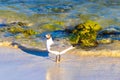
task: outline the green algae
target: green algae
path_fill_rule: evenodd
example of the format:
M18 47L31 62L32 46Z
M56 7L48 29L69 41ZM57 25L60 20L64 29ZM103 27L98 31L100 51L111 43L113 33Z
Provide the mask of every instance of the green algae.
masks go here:
M76 26L75 27L71 32L72 32L70 36L69 35L70 43L74 45L78 45L79 43L80 46L87 47L97 46L97 40L96 42L97 32L103 28L96 22L90 20L88 21L87 21L83 23L79 24Z
M7 20L8 24L10 22L18 21L22 21L29 22L29 20L27 16L27 15L21 13L17 13L13 11L7 10L0 10L0 18L8 19Z
M51 24L46 24L42 26L39 27L46 31L50 31L59 30L61 29L61 26L56 24L52 24L50 23Z

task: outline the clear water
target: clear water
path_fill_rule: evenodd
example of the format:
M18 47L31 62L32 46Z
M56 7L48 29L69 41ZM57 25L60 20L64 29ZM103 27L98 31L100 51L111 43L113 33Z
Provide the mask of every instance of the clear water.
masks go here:
M31 24L30 27L40 32L44 32L58 30L62 30L66 28L67 27L72 27L78 24L87 20L93 20L99 23L103 28L106 27L113 25L120 27L120 1L118 0L0 0L0 16L0 23L9 23L18 21L25 22ZM54 28L50 28L42 27L47 24L57 25ZM38 41L42 41L41 40L37 38L36 38L32 40ZM59 33L55 33L56 35L57 37ZM5 19L3 20L1 20L1 19Z
M85 20L85 18L89 19L96 20L104 27L105 27L111 24L115 24L119 25L120 17L120 1L118 0L85 0L0 0L0 10L7 10L19 13L24 14L30 17L31 16L38 14L37 19L39 16L39 19L46 19L46 17L47 17L49 21L49 17L50 18L57 20L64 21L66 21L66 24L63 26L67 26L71 25L76 24ZM102 20L107 20L106 23L102 22ZM36 21L39 22L45 22L42 20L43 21L39 20L41 21ZM37 17L33 17L31 18L35 18ZM50 22L48 21L46 20L46 22ZM43 14L45 15L40 15ZM2 11L1 12L2 14ZM113 23L110 23L111 22Z

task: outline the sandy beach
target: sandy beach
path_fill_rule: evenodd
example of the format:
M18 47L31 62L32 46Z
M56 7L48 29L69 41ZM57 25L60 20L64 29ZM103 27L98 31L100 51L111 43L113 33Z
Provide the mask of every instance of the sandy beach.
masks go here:
M98 53L103 52L107 54L109 52L111 52L111 54L119 54L117 49L119 49L118 47L115 49L110 49L110 45L112 45L112 46L117 43L112 43L114 44L109 44L105 46L102 47L101 50L97 50L93 49L88 51L75 49L70 51L62 56L62 60L60 63L56 63L55 60L55 56L51 54L47 55L48 54L47 51L25 48L14 48L6 46L0 46L0 80L118 80L120 79L119 74L120 76L120 58L116 56L117 57L102 55L103 56L97 55L92 56L88 55L83 55L84 52L84 54L91 53L92 55L98 52ZM107 46L109 46L109 49L107 49L108 48ZM79 50L79 54L77 53ZM82 55L80 55L80 51L81 53ZM101 48L99 47L98 47L99 49ZM106 49L104 48L106 47Z

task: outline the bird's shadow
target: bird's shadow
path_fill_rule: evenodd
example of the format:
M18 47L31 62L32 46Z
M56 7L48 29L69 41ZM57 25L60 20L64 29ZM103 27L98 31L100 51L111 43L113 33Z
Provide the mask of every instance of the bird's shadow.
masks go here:
M46 50L41 50L32 48L28 48L21 45L17 43L12 43L12 45L17 45L18 47L19 48L23 51L29 54L30 54L43 57L48 57L48 51Z

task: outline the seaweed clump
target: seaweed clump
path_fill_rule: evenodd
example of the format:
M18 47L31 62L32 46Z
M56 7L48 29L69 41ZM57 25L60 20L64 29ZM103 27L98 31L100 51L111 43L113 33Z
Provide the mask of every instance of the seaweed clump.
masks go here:
M69 35L70 43L73 45L79 45L83 47L94 47L98 45L96 38L97 38L97 32L101 30L102 28L98 23L90 20L88 21L87 21L83 23L79 24L72 29L71 32L70 37Z
M21 33L24 34L25 37L32 36L32 35L36 35L38 33L32 29L25 29L21 27L16 26L18 27L12 26L12 27L8 28L8 32L9 32L13 34L17 34Z
M23 37L27 37L25 38L36 35L37 33L38 35L38 32L31 28L27 26L27 23L19 22L14 22L6 25L8 25L8 26L1 28L0 29L1 32L8 32L12 34L14 34L12 35L19 37L17 36L22 37L23 34ZM21 34L21 35L20 36L20 34Z

